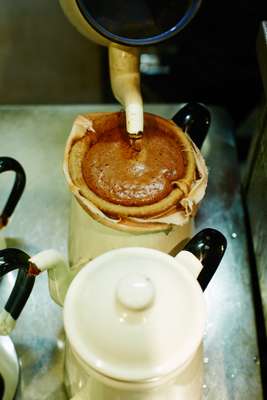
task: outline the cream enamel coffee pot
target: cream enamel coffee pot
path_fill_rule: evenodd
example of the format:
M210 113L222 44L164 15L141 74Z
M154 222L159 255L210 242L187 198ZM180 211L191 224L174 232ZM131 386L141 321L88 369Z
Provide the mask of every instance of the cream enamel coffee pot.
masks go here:
M139 247L115 249L100 256L89 263L74 277L60 254L53 250L44 251L30 258L18 249L8 249L0 251L0 258L8 270L19 267L26 272L27 278L14 289L13 297L0 315L0 334L8 334L14 327L17 318L29 294L25 284L40 272L48 270L50 294L57 303L63 306L64 324L66 338L64 379L69 398L74 400L197 400L201 398L203 377L202 342L206 318L206 312L203 292L217 268L226 249L226 238L215 229L205 229L197 234L175 258L157 250Z
M0 336L0 400L11 400L14 398L19 380L19 364L15 347L10 337L6 337ZM0 173L11 172L15 174L15 178L10 192L0 215L0 225L1 235L5 228L8 224L19 201L23 193L26 182L26 177L24 169L18 161L10 157L0 157ZM6 248L6 241L4 236L0 236L0 250ZM2 277L9 270L2 266L0 259L0 281ZM22 274L20 271L18 278L17 287L20 286ZM28 281L25 275L24 279ZM26 283L27 286L30 283Z
M143 103L140 91L139 48L143 46L157 44L174 36L189 23L196 13L202 0L181 0L177 1L167 0L156 1L146 0L59 0L66 15L72 23L84 36L97 43L108 47L111 84L114 95L122 105L126 113L126 121L127 131L131 136L136 136L143 131Z
M182 129L184 138L189 136L194 143L190 147L193 153L196 145L198 146L196 157L199 167L197 176L183 200L183 204L189 203L192 210L186 210L182 206L178 212L174 211L168 218L149 218L137 219L125 221L118 219L110 218L93 204L90 210L88 199L82 195L80 189L76 184L70 171L69 161L71 157L69 155L72 144L77 142L76 135L82 136L82 129L87 130L87 124L90 124L90 114L85 115L89 118L77 117L65 146L64 169L65 177L72 196L70 215L68 246L68 258L71 269L78 270L89 261L107 251L122 247L144 247L153 248L168 253L178 246L180 251L184 242L194 235L194 216L205 194L207 182L207 175L205 163L199 151L208 133L211 118L209 110L203 105L199 103L190 102L179 109L171 120L164 120L155 116L150 117L158 124L164 124L164 129ZM96 113L92 118L97 117L92 124L92 130L96 125L99 129L100 124L110 126L111 121L119 113ZM83 155L79 154L81 160Z

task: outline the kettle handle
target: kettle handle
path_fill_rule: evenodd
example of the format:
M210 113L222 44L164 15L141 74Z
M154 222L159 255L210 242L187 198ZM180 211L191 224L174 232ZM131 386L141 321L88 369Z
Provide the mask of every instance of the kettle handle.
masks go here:
M195 102L190 102L182 108L172 117L172 121L176 123L183 131L187 133L195 144L200 149L207 135L210 125L211 119L211 115L209 111L203 104Z
M34 265L29 260L30 256L21 250L13 248L7 248L9 249L0 250L0 278L6 274L16 269L19 269L15 284L4 308L0 314L0 335L7 335L13 330L15 323L23 309L30 295L34 285L35 277L40 271L36 269Z
M217 269L226 250L227 245L227 241L225 237L222 233L215 229L210 228L206 228L201 231L194 236L186 245L183 250L189 251L191 253L200 261L203 266L202 270L198 276L198 281L203 291L205 290Z
M7 225L8 221L14 210L17 204L20 199L25 187L26 180L26 176L23 168L18 161L12 158L8 157L0 157L0 172L10 171L14 171L16 175L15 176L15 180L10 194L2 212L0 216L0 228Z

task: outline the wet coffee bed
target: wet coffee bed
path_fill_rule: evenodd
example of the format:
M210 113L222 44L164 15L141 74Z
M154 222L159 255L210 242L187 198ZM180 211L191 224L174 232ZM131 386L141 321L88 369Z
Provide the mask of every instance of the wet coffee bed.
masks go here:
M205 227L211 227L221 230L228 240L228 250L217 272L205 293L208 309L208 318L204 341L204 364L205 370L203 390L203 400L239 400L263 399L262 393L255 321L244 217L240 194L240 179L231 121L227 113L220 108L210 107L212 122L208 137L203 146L203 153L209 168L209 181L208 190L196 220L196 232ZM1 156L15 157L24 167L27 177L26 189L10 223L4 232L9 247L18 247L30 254L34 254L44 249L54 248L67 255L68 220L70 196L64 178L62 168L64 147L74 119L80 112L113 111L120 109L116 106L95 105L85 106L52 106L0 107ZM16 400L61 400L66 399L62 382L64 338L61 311L50 299L47 284L47 278L44 274L37 279L32 295L22 314L12 337L21 364L21 375ZM182 104L174 105L147 105L145 110L170 119L181 108ZM0 302L2 306L14 283L16 273L11 273L0 282ZM0 207L4 202L5 196L12 184L11 172L0 175Z

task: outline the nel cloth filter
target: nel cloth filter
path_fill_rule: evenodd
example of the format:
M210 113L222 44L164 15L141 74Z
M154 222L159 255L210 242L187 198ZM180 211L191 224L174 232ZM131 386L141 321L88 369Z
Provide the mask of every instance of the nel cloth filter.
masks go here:
M159 128L162 132L161 133L176 135L181 144L183 151L183 156L186 160L185 164L187 168L185 178L175 181L173 192L178 191L179 195L176 202L168 202L168 197L171 199L172 193L164 199L153 206L155 211L152 216L150 210L146 216L146 211L140 216L131 215L131 212L127 213L127 208L121 208L125 210L120 216L120 212L110 217L108 212L103 211L96 202L91 200L96 196L91 197L87 195L87 187L81 172L83 159L90 145L90 135L102 135L111 130L117 125L122 125L124 116L122 112L116 113L99 113L80 115L75 119L72 129L65 148L64 166L64 170L67 181L71 190L82 207L95 219L103 223L118 229L134 223L135 225L150 226L156 225L167 226L174 225L181 226L188 222L196 213L200 202L204 196L207 187L208 173L205 162L199 150L186 133L183 131L171 121L155 115L145 113L145 126L144 135L146 135L146 126ZM149 210L149 207L142 207L141 205L140 210ZM162 203L164 207L159 206ZM120 210L120 206L116 208Z

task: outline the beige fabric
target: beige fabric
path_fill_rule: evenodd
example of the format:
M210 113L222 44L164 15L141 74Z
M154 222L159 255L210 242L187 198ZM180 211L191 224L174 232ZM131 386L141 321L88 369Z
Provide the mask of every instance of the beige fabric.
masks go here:
M103 129L103 123L105 126L105 130L109 130L121 123L121 117L122 113L93 113L95 114L80 115L75 120L65 148L64 167L64 172L70 189L82 207L95 219L105 225L122 230L147 231L169 230L172 225L182 225L195 215L199 204L204 196L207 185L208 173L205 162L200 152L188 136L183 132L171 121L166 120L160 117L149 114L144 114L150 118L156 119L157 123L164 124L165 129L177 129L182 136L181 140L185 143L185 151L187 151L188 161L189 167L184 178L176 183L177 188L173 190L169 196L156 204L152 208L153 213L146 212L149 207L139 207L144 213L128 215L127 212L117 213L118 218L111 218L106 215L104 210L97 207L97 203L95 194L89 190L83 180L82 173L73 174L73 169L80 172L84 152L88 145L86 141L81 139L87 137L90 132L94 135L98 129ZM119 206L115 209L122 208L128 208ZM91 192L89 196L87 190Z

